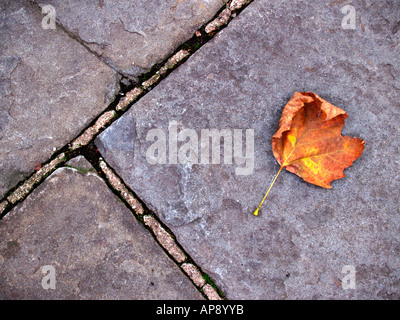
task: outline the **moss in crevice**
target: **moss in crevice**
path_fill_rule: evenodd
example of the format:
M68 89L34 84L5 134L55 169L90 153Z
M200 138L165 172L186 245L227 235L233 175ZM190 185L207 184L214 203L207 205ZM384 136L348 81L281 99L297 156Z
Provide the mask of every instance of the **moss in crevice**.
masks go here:
M218 288L214 281L208 274L204 273L203 272L202 276L204 280L205 280L207 284L211 285L216 291L219 295L221 297L224 299L225 299L225 296L221 289Z
M69 165L64 165L64 167L69 168L70 168L74 169L83 174L92 173L96 173L96 170L93 168L88 169L82 168L77 167Z

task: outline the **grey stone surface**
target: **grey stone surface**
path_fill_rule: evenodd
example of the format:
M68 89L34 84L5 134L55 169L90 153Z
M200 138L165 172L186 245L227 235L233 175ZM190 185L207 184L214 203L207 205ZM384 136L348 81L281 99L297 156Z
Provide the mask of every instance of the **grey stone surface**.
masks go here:
M400 55L398 26L400 13L398 1L352 1L356 14L356 30L341 29L342 19L346 16L340 11L348 1L319 1L307 6L301 1L256 0L215 37L101 135L96 142L107 161L144 202L171 228L179 242L197 263L214 278L229 299L399 299L400 283L399 161L400 79L398 59ZM279 167L272 153L270 139L276 130L283 107L296 91L311 91L350 114L342 134L363 138L366 142L364 153L351 167L345 170L346 177L332 183L333 190L319 188L288 172L283 172L275 184L258 217L252 216ZM149 130L159 128L167 135L170 121L180 122L180 128L194 129L200 137L200 129L255 129L255 158L253 174L245 176L236 175L236 164L163 164L148 164L146 153L154 142L145 140ZM342 269L347 264L356 268L356 289L345 290L339 286L344 276Z
M53 5L57 14L57 18L63 26L76 35L82 40L93 50L104 57L112 65L126 73L135 76L151 68L154 64L163 60L169 55L181 44L192 37L195 31L214 16L224 4L224 0L149 0L123 1L113 0L109 1L75 0L68 1L60 0L49 0L41 5Z
M182 272L167 256L150 235L135 219L130 211L121 203L96 174L89 173L83 174L71 168L61 168L56 171L21 204L16 207L0 221L0 299L202 299L201 295L186 276ZM55 271L55 289L43 289L42 284L43 278L49 273L43 272L44 266L53 266Z
M78 156L74 158L73 158L67 162L66 162L64 166L67 167L74 169L82 173L92 172L96 173L96 171L92 166L85 158L84 156Z
M76 136L108 105L110 97L109 83L115 72L60 29L42 29L42 14L38 9L21 0L0 1L0 198L26 176L33 172L37 162L42 163L48 160L55 149L59 149Z

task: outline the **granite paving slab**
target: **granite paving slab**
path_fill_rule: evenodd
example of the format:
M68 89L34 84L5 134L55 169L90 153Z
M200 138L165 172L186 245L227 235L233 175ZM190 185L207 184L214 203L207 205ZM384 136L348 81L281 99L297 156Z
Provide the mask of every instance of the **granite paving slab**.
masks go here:
M59 168L22 203L18 205L0 221L0 299L175 299L203 299L201 295L190 281L165 253L121 201L112 193L86 160L80 157L69 162L67 167Z
M29 4L27 0L0 1L0 198L20 181L32 173L37 163L43 163L49 159L52 154L74 138L100 113L106 108L118 89L115 72L75 40L71 39L61 28L53 29L42 29L42 20L44 16L38 8Z
M399 45L399 29L400 13L398 1L319 1L307 6L301 1L258 0L253 2L233 21L148 94L131 107L127 113L101 134L96 143L105 160L174 233L178 241L204 271L210 274L229 299L399 299L400 286L399 155L400 92ZM257 217L252 215L280 167L272 155L270 139L276 130L283 107L296 91L311 91L350 114L342 134L363 138L365 142L364 154L349 168L345 170L346 177L332 183L333 190L325 189L307 183L294 174L283 171ZM215 159L211 159L210 146L218 147L218 139L211 144L206 134L219 132L204 130L222 129L224 158L215 150Z
M40 2L41 6L52 5L55 9L57 18L65 28L71 32L81 40L92 50L102 57L112 66L125 75L134 77L149 70L155 64L162 61L175 51L178 46L191 38L197 29L214 17L224 4L225 0L150 0L123 1L113 0L101 0L97 1L87 0L51 0L44 2Z

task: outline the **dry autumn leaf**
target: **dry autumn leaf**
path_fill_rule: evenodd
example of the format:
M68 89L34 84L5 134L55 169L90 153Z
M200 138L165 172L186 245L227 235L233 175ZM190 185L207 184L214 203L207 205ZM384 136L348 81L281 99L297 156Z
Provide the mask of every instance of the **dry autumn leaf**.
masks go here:
M272 147L274 156L281 166L271 185L259 206L254 213L256 216L276 179L283 168L299 176L308 182L329 189L331 181L345 177L343 170L352 165L353 161L360 157L364 148L364 140L341 135L342 129L348 116L345 111L333 105L311 92L303 93L296 92L284 108L282 114L277 132L272 136Z

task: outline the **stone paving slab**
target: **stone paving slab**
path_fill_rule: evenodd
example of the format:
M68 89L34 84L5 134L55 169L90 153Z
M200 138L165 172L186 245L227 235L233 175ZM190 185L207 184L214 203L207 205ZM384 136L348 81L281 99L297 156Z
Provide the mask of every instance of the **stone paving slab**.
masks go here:
M96 175L88 162L81 157L68 163L69 167L59 168L25 200L0 221L0 299L203 299L201 295L190 281L169 258L148 233L135 219L132 214L107 187L103 180ZM49 270L53 267L55 272L55 289L42 287L53 283L45 276L50 276Z
M70 1L58 0L50 0L40 5L51 5L55 8L57 18L65 28L77 36L90 48L118 70L127 75L136 76L147 71L155 64L162 61L175 51L178 46L191 38L196 30L212 18L223 6L224 0L175 0L153 1L145 0L127 1L109 0L105 1L79 0Z
M138 102L121 118L100 135L96 143L105 160L174 233L178 241L204 271L211 275L229 299L399 299L400 286L399 187L399 146L398 141L400 113L399 70L399 13L397 1L352 1L356 14L356 29L342 29L342 21L345 16L341 11L348 1L318 1L307 7L303 1L258 0L252 3L225 29L192 56L189 60ZM258 217L251 216L279 168L272 154L270 139L277 128L282 108L296 91L312 91L350 114L342 134L363 138L366 142L364 153L351 167L345 170L346 178L333 182L333 191L308 184L289 172L281 174ZM175 164L178 158L167 153L182 148L184 142L168 142L175 129L180 134L183 129L193 129L191 139L181 136L187 143L201 137L201 129L228 129L232 138L234 129L254 129L254 169L247 175L238 175L235 169L243 166L234 160L232 164ZM162 139L164 133L167 141L164 164L153 164L158 155L146 158L157 139ZM356 269L356 289L344 290L341 285L342 271L347 264ZM201 143L196 141L193 155L199 155ZM182 149L181 159L188 154ZM252 147L250 137L246 146Z
M106 108L118 88L115 84L115 72L75 40L71 39L62 29L42 29L42 13L37 7L30 5L27 1L14 0L0 2L0 198L26 176L32 173L37 163L43 163L49 159L54 151L62 147L76 136L100 113Z

